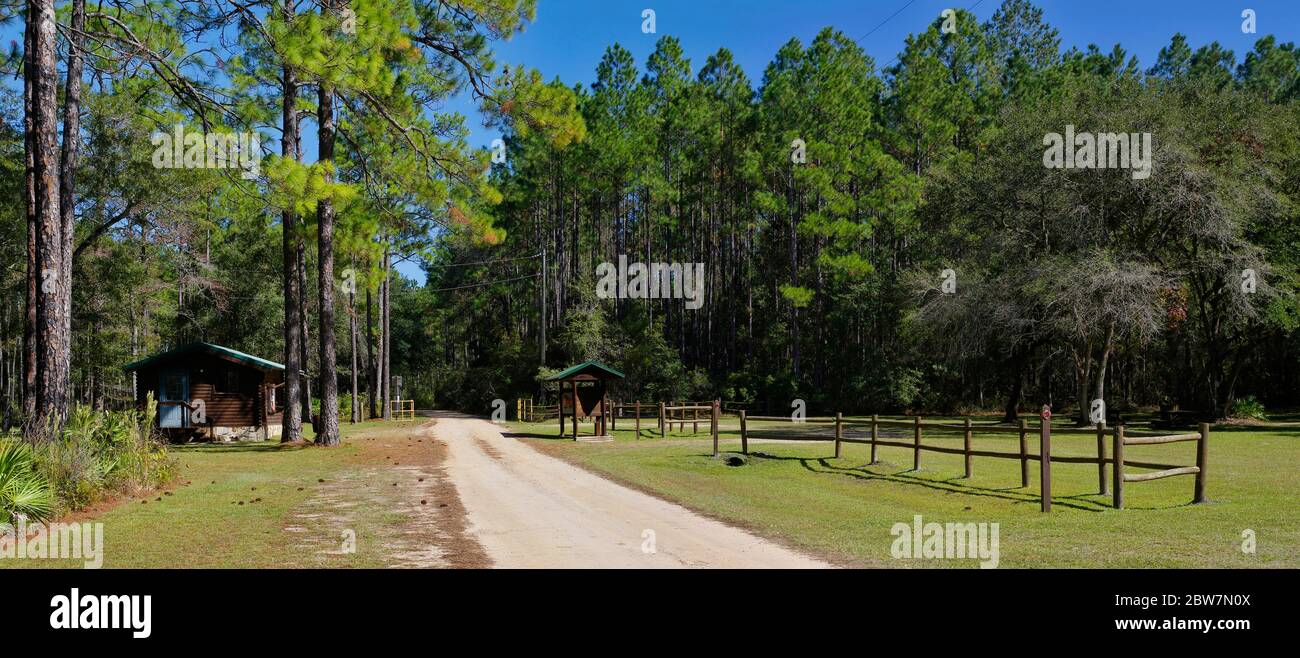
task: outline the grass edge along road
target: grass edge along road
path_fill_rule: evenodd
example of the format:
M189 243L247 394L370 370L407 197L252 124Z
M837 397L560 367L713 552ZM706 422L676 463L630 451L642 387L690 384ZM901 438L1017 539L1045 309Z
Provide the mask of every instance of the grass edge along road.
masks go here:
M463 509L438 472L441 447L421 432L429 421L422 419L414 422L376 421L343 426L344 445L334 448L264 442L173 446L170 454L178 461L177 476L166 490L119 500L62 520L104 524L104 568L260 568L430 566L481 566L487 562L475 543L460 536ZM83 560L7 559L0 562L0 568L81 567ZM346 551L344 531L355 533L355 552Z
M889 567L975 567L977 560L895 559L890 552L895 536L890 531L895 523L911 524L918 514L928 523L1000 523L1000 567L1299 567L1300 559L1300 483L1293 470L1300 461L1300 431L1293 427L1214 427L1211 437L1207 488L1210 504L1190 505L1194 484L1189 476L1127 485L1125 510L1111 510L1109 496L1098 496L1096 465L1053 463L1054 507L1048 515L1039 511L1037 462L1031 462L1030 487L1019 488L1019 460L975 458L973 479L963 479L962 456L923 452L921 471L912 471L912 450L880 446L878 464L870 465L870 446L844 443L842 457L835 460L832 443L751 440L748 464L732 467L712 457L706 419L696 436L688 430L659 438L654 419L643 419L640 439L621 420L613 443L587 443L557 438L558 423L508 423L514 435L547 452L624 483L796 547L851 565ZM1126 459L1195 464L1194 443L1126 447ZM1053 456L1095 456L1095 441L1085 435L1053 435ZM1016 452L1017 434L976 434L974 449ZM741 452L737 419L725 416L720 426L723 456ZM927 432L924 442L961 447L961 432ZM1245 531L1253 531L1256 553L1243 552ZM789 423L750 423L751 430L790 427ZM1037 428L1030 436L1030 454L1037 454Z

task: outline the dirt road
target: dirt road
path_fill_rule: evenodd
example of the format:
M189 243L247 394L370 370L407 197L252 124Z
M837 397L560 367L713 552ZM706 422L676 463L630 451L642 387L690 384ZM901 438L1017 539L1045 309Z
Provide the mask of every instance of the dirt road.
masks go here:
M829 565L743 531L610 481L535 450L516 439L504 437L495 425L485 420L440 413L432 435L449 448L444 468L464 504L469 523L468 533L477 539L498 568L662 568L685 567L757 568L815 568Z

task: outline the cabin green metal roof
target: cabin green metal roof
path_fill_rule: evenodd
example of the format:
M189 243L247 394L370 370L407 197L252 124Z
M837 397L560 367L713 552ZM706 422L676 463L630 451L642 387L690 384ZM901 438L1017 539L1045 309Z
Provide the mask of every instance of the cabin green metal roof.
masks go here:
M561 381L579 373L586 368L593 367L598 369L614 377L621 378L625 378L624 374L608 366L593 360L589 360L577 365L572 366L561 372L547 378L547 381Z
M285 370L284 365L241 352L227 347L203 342L195 342L184 346L127 364L122 368L127 371L136 370L161 361L196 351L202 351L220 356L225 356L254 367L265 370Z

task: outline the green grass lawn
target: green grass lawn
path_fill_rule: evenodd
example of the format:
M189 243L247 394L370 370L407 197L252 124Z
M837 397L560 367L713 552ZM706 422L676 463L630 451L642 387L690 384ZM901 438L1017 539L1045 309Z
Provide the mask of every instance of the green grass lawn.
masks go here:
M1031 461L1031 486L1020 489L1020 461L976 457L973 479L963 479L963 456L923 452L920 472L912 472L912 450L880 446L878 464L870 465L870 447L845 443L841 459L834 459L832 443L751 443L748 464L731 467L712 457L706 422L697 436L676 431L660 439L653 420L644 420L639 440L622 420L613 443L578 443L557 439L558 423L513 424L514 431L547 451L699 511L848 564L895 567L972 567L973 560L897 560L890 555L892 525L921 515L926 522L999 522L1001 567L1300 567L1300 480L1295 470L1300 461L1300 427L1216 428L1211 435L1207 487L1210 504L1192 505L1193 476L1126 484L1126 510L1111 509L1109 496L1097 496L1097 468L1089 464L1053 464L1054 509L1049 515L1039 512L1038 463ZM1126 446L1125 459L1190 465L1195 463L1195 442L1151 446ZM1094 456L1094 437L1054 434L1053 455ZM974 448L1016 452L1017 435L975 435ZM738 420L724 417L721 434L723 454L740 453ZM940 433L927 429L922 442L961 448L961 433ZM1242 553L1242 532L1249 529L1256 533L1257 553ZM789 423L750 423L751 428L790 427ZM1038 452L1036 428L1030 437L1030 453ZM902 440L911 441L910 429L894 429Z
M168 495L161 492L122 501L110 510L81 520L104 523L104 567L170 568L185 567L300 567L323 566L364 567L379 566L380 555L363 550L324 557L295 545L301 538L283 530L290 517L329 482L357 469L358 439L369 433L394 429L394 425L379 421L343 426L345 444L332 449L303 446L281 447L274 442L221 445L206 444L172 447L171 454L179 465ZM349 529L356 531L358 546L366 547L377 533L396 520L380 509L359 516ZM21 568L82 567L82 560L5 560L0 566ZM414 423L399 423L404 427L414 427Z

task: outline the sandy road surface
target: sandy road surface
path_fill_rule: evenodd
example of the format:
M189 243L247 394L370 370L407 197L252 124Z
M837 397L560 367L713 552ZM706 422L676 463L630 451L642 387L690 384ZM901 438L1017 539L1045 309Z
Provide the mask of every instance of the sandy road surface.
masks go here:
M445 469L466 509L470 534L476 537L498 568L661 568L684 567L760 568L816 568L830 565L675 505L612 482L503 436L496 426L485 420L438 413L432 436L449 446ZM648 542L649 531L653 531L654 553L642 549Z

